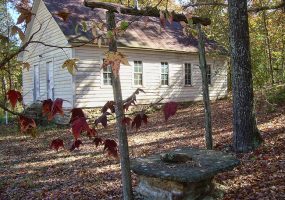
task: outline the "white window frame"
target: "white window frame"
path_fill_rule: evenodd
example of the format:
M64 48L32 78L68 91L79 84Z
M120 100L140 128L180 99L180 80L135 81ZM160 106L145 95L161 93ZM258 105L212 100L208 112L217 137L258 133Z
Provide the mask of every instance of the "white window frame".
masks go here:
M100 67L99 65L100 69L100 73L101 81L100 79L101 87L102 88L109 88L107 89L112 88L112 85L105 85L104 82L104 68L102 66L104 61L104 57L102 54L100 57Z
M142 87L144 84L144 68L143 61L141 60L134 60L133 62L133 66L132 75L133 73L132 77L133 77L132 81L132 85L135 87ZM142 84L135 84L135 73L140 73L142 76ZM137 62L141 62L142 72L135 72L135 63Z
M160 86L163 87L168 87L170 84L170 65L168 61L161 61L160 64L159 72L160 74ZM161 69L162 71L162 63L167 63L168 67L168 84L167 85L163 84L162 83L162 74L163 76Z
M193 63L189 62L184 62L183 65L183 74L184 80L183 78L184 82L184 86L193 86ZM189 64L190 66L190 84L186 84L186 64Z

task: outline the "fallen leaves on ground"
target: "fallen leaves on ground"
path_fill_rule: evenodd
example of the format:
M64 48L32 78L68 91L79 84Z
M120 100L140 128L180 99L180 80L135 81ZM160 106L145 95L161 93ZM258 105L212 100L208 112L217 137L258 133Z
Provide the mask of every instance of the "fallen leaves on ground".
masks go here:
M107 156L103 152L104 146L99 146L87 137L83 136L80 139L84 145L77 150L71 152L67 149L63 149L57 152L49 148L51 138L61 138L67 147L72 146L74 141L73 135L68 133L68 129L45 129L37 138L33 139L26 135L15 133L11 131L6 131L6 126L0 126L0 155L1 159L0 168L0 199L101 199L122 199L121 177L119 165L119 161ZM258 110L257 115L259 128L265 141L258 149L250 153L236 155L241 161L241 165L231 171L220 174L215 178L216 182L225 186L226 190L223 200L234 199L284 199L285 173L284 169L285 151L285 119L285 105L280 107L271 113L267 113L262 110ZM128 129L128 133L131 158L149 155L183 147L191 147L204 148L204 142L204 116L202 103L193 103L191 104L178 105L177 113L166 122L163 116L163 110L148 116L148 126L142 126L137 132L133 129ZM231 102L223 100L212 103L214 145L216 150L229 151L229 146L231 142L232 124ZM107 128L98 129L98 135L103 138L109 138L117 141L117 136L114 130L114 124L110 123ZM137 185L136 176L133 176L133 186ZM97 143L102 144L103 140Z

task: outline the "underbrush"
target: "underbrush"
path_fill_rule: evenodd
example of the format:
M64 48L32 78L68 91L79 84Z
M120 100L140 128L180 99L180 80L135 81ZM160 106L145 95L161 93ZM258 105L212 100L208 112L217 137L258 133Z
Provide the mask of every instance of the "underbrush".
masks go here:
M273 104L277 104L277 105L285 103L285 85L279 85L274 87L273 87L268 91L267 92L267 98L269 102Z
M256 102L256 106L258 110L262 110L265 112L273 112L281 106L285 104L285 85L275 85L273 86L264 88L256 92L255 96Z

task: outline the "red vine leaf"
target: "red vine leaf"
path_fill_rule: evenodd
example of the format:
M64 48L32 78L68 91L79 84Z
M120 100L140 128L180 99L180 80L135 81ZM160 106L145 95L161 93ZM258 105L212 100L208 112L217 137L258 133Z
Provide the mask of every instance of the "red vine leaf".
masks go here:
M130 126L132 121L132 119L128 117L124 117L122 121L122 124L125 126Z
M36 124L34 120L30 118L24 116L20 116L19 119L20 128L22 133L25 133L32 129L36 128Z
M102 113L106 113L108 110L109 108L112 113L115 113L115 102L113 101L109 101L102 107L101 111Z
M50 143L50 148L53 149L55 149L57 152L60 147L64 148L64 144L62 139L57 138L57 139L52 140L51 145Z
M70 123L71 123L75 120L79 118L85 117L85 115L82 109L80 108L73 108L71 111L71 116Z
M52 120L57 113L61 114L63 116L64 114L62 106L63 104L63 99L59 98L57 98L53 103L51 111L48 116L48 119L49 121Z
M104 142L104 148L103 153L106 150L109 156L114 156L112 157L118 158L118 151L117 144L115 140L107 139Z
M51 112L52 108L53 102L51 99L46 99L48 100L44 100L42 103L42 112L43 116L47 115Z
M136 126L136 130L138 130L141 126L143 121L145 125L146 124L147 124L148 121L147 120L148 116L147 118L147 115L142 112L138 114L137 114L133 120L132 125L132 129L135 125Z
M90 132L90 129L85 117L80 117L82 118L78 118L72 122L72 132L74 136L75 140L77 140L80 136L81 133L85 131Z
M176 102L169 102L165 104L163 109L164 113L166 122L169 118L170 117L174 115L175 115L175 114L177 110L177 106L178 106Z
M112 115L108 112L105 112L105 113L100 116L100 117L95 120L95 126L97 126L100 122L105 129L107 126L108 118L107 120L107 115Z
M94 142L96 147L98 147L100 145L104 144L103 140L101 139L103 138L95 137L93 141Z
M137 105L135 103L135 99L131 100L127 102L123 105L123 108L127 111L128 111L130 106L133 105Z
M89 138L94 137L97 135L97 131L93 128L90 129L90 127L88 131L87 129L87 135Z
M68 19L71 13L66 10L61 10L63 11L58 12L56 15L62 19L62 20L66 22Z
M82 141L80 140L75 140L70 149L70 151L72 151L76 149L79 149L80 146L83 145Z
M8 98L11 104L12 108L16 108L15 107L18 101L20 101L18 102L22 101L22 96L20 92L15 90L9 90L7 93Z

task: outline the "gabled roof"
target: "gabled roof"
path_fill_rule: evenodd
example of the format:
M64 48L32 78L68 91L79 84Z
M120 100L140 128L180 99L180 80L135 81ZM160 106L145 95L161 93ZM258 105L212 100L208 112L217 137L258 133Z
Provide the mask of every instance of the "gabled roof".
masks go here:
M166 28L161 28L159 19L154 17L150 17L146 26L142 17L131 16L116 14L116 20L135 20L136 22L131 25L123 36L119 38L118 43L119 47L142 48L149 49L194 52L198 52L198 41L193 37L183 35L183 29L180 23L174 22L170 25L168 22ZM106 11L102 9L91 9L83 5L83 0L43 0L46 6L51 13L68 40L69 40L79 34L83 34L84 36L78 39L85 40L89 40L93 37L91 33L75 33L76 25L82 21L87 21L91 20L100 21L105 21ZM215 41L207 40L206 43L206 51L224 51ZM56 15L55 14L64 10L70 12L71 14L66 22Z

